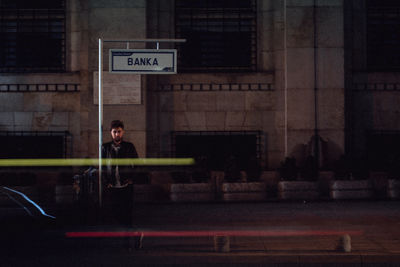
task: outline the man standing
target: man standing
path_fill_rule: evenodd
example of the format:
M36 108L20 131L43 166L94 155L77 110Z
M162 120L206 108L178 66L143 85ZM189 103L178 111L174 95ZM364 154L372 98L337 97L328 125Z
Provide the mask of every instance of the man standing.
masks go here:
M132 166L120 166L112 164L107 164L105 172L105 196L108 200L112 212L118 223L130 226L132 225L132 215L133 193L132 179L133 171ZM134 145L132 143L123 141L124 129L124 125L122 121L118 120L111 121L110 129L111 133L112 141L102 144L102 158L107 159L132 158L138 158L138 155Z

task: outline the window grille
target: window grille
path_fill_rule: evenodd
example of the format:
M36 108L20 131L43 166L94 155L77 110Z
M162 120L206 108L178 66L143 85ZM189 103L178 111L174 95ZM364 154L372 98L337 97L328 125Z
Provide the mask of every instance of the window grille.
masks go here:
M233 156L237 159L240 167L244 167L247 162L251 157L255 157L260 162L262 159L262 152L263 142L262 138L263 134L261 131L173 131L171 137L172 153L173 157L206 157L209 161L213 169L223 169L226 158Z
M228 1L216 0L176 0L175 8L176 30L176 37L188 39L186 43L178 44L178 62L180 71L189 72L228 71L256 71L256 0L232 0Z
M392 0L367 0L367 65L369 70L400 70L400 1Z
M0 72L20 73L29 72L60 72L65 71L65 16L65 0L0 0Z
M0 158L67 158L72 156L72 135L67 131L0 131L0 141L2 148L0 152Z
M398 161L400 157L400 153L398 149L400 145L400 131L378 130L370 130L366 132L367 136L367 141L366 146L367 150L368 166L370 170L385 171L389 171L394 170L391 168L398 168Z

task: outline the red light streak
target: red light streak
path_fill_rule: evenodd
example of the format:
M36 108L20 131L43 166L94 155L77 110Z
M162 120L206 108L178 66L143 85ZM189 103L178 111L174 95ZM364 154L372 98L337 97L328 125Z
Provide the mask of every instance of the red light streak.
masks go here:
M295 230L275 231L239 230L233 230L229 231L141 231L143 232L135 231L112 231L104 232L106 231L88 232L68 232L64 235L69 238L92 238L115 237L136 237L140 236L153 237L198 237L221 236L226 236L261 237L259 236L268 237L287 237L310 236L339 236L348 234L349 235L362 235L363 231L352 231L320 230Z

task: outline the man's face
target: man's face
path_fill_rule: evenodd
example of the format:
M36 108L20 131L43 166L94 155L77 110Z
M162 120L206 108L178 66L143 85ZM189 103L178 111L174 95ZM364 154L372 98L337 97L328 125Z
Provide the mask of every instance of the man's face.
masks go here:
M113 128L111 131L112 138L115 143L120 143L122 141L122 137L124 133L124 130L120 127L118 128Z

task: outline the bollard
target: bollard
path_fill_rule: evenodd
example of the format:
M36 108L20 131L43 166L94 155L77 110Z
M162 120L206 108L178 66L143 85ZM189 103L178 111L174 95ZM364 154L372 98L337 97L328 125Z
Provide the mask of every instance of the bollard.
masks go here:
M351 239L350 235L346 234L340 237L339 244L338 249L344 252L351 252Z
M225 236L218 235L214 236L214 247L216 252L230 252L230 240L229 236Z

